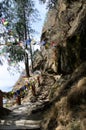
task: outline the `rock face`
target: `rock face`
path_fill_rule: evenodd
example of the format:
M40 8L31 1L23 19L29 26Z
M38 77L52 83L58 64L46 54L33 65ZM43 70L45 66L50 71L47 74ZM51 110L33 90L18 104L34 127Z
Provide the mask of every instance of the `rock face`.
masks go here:
M86 60L86 56L85 58L86 52L86 36L85 38L86 30L86 1L84 0L58 0L56 6L56 8L54 9L49 10L44 26L41 37L41 42L43 39L46 43L46 45L41 47L41 52L44 59L44 70L46 70L50 72L67 74L73 72L74 69L82 62ZM47 58L44 58L45 57Z
M35 52L33 56L33 66L34 70L43 70L44 69L44 65L46 61L46 57L43 57L42 53L38 50L36 51Z
M40 62L40 66L43 65L43 70L48 72L51 73L62 74L63 78L62 76L58 81L56 78L56 84L51 87L51 91L49 94L49 100L53 102L51 106L46 112L43 119L42 124L41 123L42 130L72 130L85 130L86 128L86 55L86 35L85 37L86 31L86 1L84 0L57 0L56 8L54 9L49 10L44 26L41 37L41 41L45 41L47 43L43 46L41 46L41 53L43 61L41 60L43 62ZM67 77L69 73L70 78L67 78ZM65 77L67 81L65 83ZM66 76L63 74L67 74Z
M56 79L56 84L52 86L49 96L50 101L52 102L51 107L50 105L44 115L44 117L41 124L42 130L85 130L86 128L86 62L82 64L73 72L73 73L70 77L70 78L66 76L63 76L58 79ZM63 79L63 83L62 84L61 82ZM61 84L60 86L60 82Z

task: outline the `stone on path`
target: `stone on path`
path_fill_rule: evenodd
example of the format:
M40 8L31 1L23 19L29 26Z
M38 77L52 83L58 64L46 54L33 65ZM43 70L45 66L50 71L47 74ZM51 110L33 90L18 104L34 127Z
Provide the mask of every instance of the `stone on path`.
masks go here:
M30 120L19 120L15 121L7 120L9 121L3 120L1 120L0 125L0 129L3 130L4 129L5 130L10 129L8 130L17 129L23 129L34 130L39 129L40 130L40 121Z

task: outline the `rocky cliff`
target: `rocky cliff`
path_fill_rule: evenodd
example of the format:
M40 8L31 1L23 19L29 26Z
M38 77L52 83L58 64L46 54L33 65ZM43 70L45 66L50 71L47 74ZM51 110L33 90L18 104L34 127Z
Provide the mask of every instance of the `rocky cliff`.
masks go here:
M43 62L38 61L39 65L39 67L37 63L34 68L41 69L45 72L49 72L47 73L51 74L53 73L53 76L57 74L56 81L54 85L52 86L49 94L50 104L49 108L46 109L43 120L41 124L42 130L85 130L86 128L86 67L86 36L86 6L86 1L84 0L58 0L56 6L56 8L52 9L50 9L47 15L45 23L43 29L41 37L41 41L45 41L45 45L41 46L41 61ZM62 74L61 77L58 77L58 74Z
M61 77L56 76L56 81L54 85L53 84L49 93L49 97L50 103L49 102L47 109L46 107L46 112L44 114L43 119L41 125L41 130L85 130L86 128L86 70L86 62L82 64L70 75L62 76L59 76Z
M52 9L50 9L46 17L45 23L43 29L41 37L41 41L45 41L46 43L46 45L45 46L41 46L41 49L42 55L44 59L44 70L46 70L49 72L60 73L67 74L73 72L80 64L86 60L85 56L86 54L86 36L85 38L86 30L86 23L85 25L86 19L86 1L84 0L58 0L56 6L56 8ZM41 67L41 64L40 65Z

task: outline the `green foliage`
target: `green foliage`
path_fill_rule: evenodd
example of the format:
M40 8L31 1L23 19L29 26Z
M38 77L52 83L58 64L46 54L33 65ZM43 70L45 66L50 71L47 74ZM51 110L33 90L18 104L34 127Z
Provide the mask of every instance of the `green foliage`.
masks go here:
M24 40L25 32L26 31L27 33L31 33L29 32L33 33L34 31L35 30L31 28L31 26L32 22L36 20L39 16L38 17L38 13L37 9L35 9L34 1L32 0L11 0L7 1L9 0L5 0L0 3L1 16L4 17L9 23L9 24L8 28L14 30L15 30L17 36L18 35L20 39L20 40ZM3 16L2 15L3 13Z
M24 34L24 26L22 22L23 21L20 21L16 23L16 30L18 34L20 40L23 40Z
M56 8L56 4L58 0L47 0L49 1L45 0L39 0L40 2L45 3L47 2L47 6L49 9Z
M1 17L4 17L9 23L9 27L7 27L9 31L10 28L10 30L14 30L15 34L15 37L13 32L12 36L16 38L17 36L19 39L19 41L23 41L27 40L27 38L31 35L29 34L34 32L34 31L31 26L32 22L36 20L34 19L37 19L38 15L38 11L35 9L34 0L11 0L7 1L9 0L6 0L2 1L3 16ZM21 61L25 59L25 64L27 73L28 73L29 68L28 59L28 53L26 56L24 50L19 46L12 45L7 47L7 53L9 53L10 60L13 62L13 61L17 61L17 62ZM6 41L8 40L6 36ZM27 75L29 76L29 74L27 74ZM27 47L26 48L27 50Z
M0 3L0 18L2 15L2 3Z
M25 56L25 52L22 48L21 46L12 45L12 46L7 47L7 51L9 54L10 60L13 61L20 62L18 61L23 61Z
M35 8L34 1L32 0L15 0L16 4L17 13L18 21L16 24L16 29L19 36L21 40L23 39L24 41L24 35L26 40L27 38L27 36L25 35L27 35L34 32L34 31L31 27L31 23L36 20L38 16L38 12Z
M17 21L16 13L15 2L12 0L7 1L9 0L7 0L3 0L5 1L2 1L1 5L2 3L2 15L3 13L2 17L4 17L9 23L9 28L11 28L11 30L14 26L15 28L15 21Z

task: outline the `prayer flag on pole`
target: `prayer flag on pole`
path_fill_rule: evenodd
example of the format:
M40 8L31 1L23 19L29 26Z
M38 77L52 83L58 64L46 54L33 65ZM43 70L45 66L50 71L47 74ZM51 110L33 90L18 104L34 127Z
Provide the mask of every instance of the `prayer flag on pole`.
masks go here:
M31 45L35 45L36 43L37 42L33 39L32 38Z
M6 21L2 24L5 26L9 25L8 24L8 21Z
M40 44L44 46L46 43L45 41L41 41Z
M26 40L26 44L29 45L30 45L31 41L30 37L29 39Z

